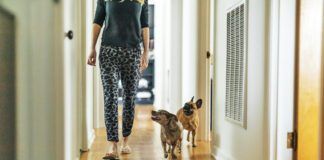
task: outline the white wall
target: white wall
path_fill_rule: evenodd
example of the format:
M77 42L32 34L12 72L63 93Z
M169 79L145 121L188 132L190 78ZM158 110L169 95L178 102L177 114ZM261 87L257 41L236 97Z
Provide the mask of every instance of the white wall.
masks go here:
M94 115L93 113L94 119L94 128L100 128L105 127L104 120L104 101L103 88L100 73L99 63L98 59L100 52L100 48L101 42L102 30L101 33L98 39L96 48L97 52L97 64L95 68L94 66L94 71L93 75L94 79ZM93 0L94 2L94 13L97 6L96 5L97 0ZM87 45L91 46L91 41L89 41ZM95 16L92 16L92 20L94 17Z
M212 137L213 141L212 153L220 160L226 159L233 160L262 160L267 159L265 153L267 143L267 139L265 138L267 125L266 116L265 86L266 76L265 70L266 50L266 13L266 4L264 0L249 0L248 5L249 9L248 14L248 54L247 93L247 130L226 120L225 119L225 108L226 64L226 10L235 4L239 2L239 0L218 0L216 3L216 42L214 54L216 59L214 59L215 65L214 74L215 72L214 103L214 121Z
M168 19L170 10L168 6L169 1L165 0L164 1L156 0L152 0L148 2L155 4L153 5L155 5L155 39L154 58L155 56L155 71L154 75L155 79L154 83L155 85L154 92L155 96L154 105L155 109L159 109L167 107L167 93L166 82L165 80L167 76L166 60L167 46L168 45L167 40L169 35L167 34L168 30L168 24L169 26Z
M198 77L197 79L198 55L198 18L198 0L185 0L182 7L183 8L182 13L183 17L182 22L182 74L182 89L181 108L185 102L188 102L194 95L197 99L197 83Z
M169 111L173 112L171 113L176 113L179 107L181 107L182 103L181 96L182 98L182 55L183 51L182 40L182 26L183 24L182 19L182 15L183 7L182 9L183 1L181 0L171 0L169 4L170 10L169 23L170 27L169 34L169 47L170 47L167 53L167 59L168 77L167 81L168 95Z

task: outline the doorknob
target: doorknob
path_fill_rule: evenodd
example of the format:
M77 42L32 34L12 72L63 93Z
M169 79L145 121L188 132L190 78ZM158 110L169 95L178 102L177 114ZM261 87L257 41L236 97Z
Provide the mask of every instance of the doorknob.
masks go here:
M66 33L65 32L65 37L66 37L71 40L73 39L73 32L74 31L70 30Z
M209 59L211 55L211 54L208 50L207 52L207 59Z

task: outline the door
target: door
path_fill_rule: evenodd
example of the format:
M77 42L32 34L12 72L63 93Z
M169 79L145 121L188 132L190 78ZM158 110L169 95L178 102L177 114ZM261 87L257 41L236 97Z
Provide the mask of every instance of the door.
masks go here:
M200 123L198 135L198 139L208 141L210 140L211 118L211 93L212 89L211 84L211 71L214 69L211 65L211 61L213 58L212 53L213 53L211 49L213 44L213 25L212 21L213 15L213 0L204 0L199 2L199 18L199 27L199 33L198 66L198 75L197 73L198 79L198 97L204 100L204 104L201 110L200 115Z
M297 73L296 77L297 81L296 86L297 91L296 98L296 116L295 125L298 135L298 141L297 150L295 154L295 159L302 160L320 160L320 132L319 128L320 124L320 109L323 105L322 83L323 77L323 37L323 16L324 0L299 0L297 7L298 12L297 16L297 54L296 65Z
M15 79L16 75L15 68L15 57L16 59L15 46L15 31L16 28L15 23L15 17L10 13L6 10L0 6L0 44L6 44L4 45L0 45L0 123L1 121L0 130L0 151L1 159L16 159L16 137L15 139L16 131L16 94Z
M63 44L64 55L63 56L64 87L64 145L65 159L70 160L78 158L80 155L81 124L80 103L80 98L79 100L80 92L79 93L80 85L80 80L79 76L80 70L80 44L79 39L80 35L78 34L79 28L79 8L80 4L79 0L70 0L68 1L62 1L63 5L63 31L65 32L65 36Z

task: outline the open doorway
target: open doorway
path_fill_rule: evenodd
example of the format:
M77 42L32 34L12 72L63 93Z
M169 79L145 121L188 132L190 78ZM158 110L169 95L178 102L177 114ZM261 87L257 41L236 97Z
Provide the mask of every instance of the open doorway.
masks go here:
M171 1L149 0L149 16L150 38L149 66L143 73L138 85L138 92L136 96L136 103L139 107L150 106L159 109L167 109L165 110L173 109L174 114L181 105L182 101L181 98L181 92L182 92L180 84L181 78L181 51L180 49L182 44L181 39L180 25L176 25L181 23L177 20L180 19L181 13L178 9L181 5L171 5ZM104 105L102 85L99 68L97 66L94 71L94 118L94 128L100 128L104 127L104 123L103 109ZM118 98L120 107L122 107L122 100L123 90L121 81L119 81L119 98ZM175 13L172 17L171 15L171 10ZM96 4L96 0L94 0L94 4ZM100 44L100 41L96 44Z
M201 51L199 47L200 43L199 30L199 11L200 1L196 0L184 3L183 1L167 0L149 0L150 20L150 29L151 33L150 42L150 61L149 68L143 74L138 87L137 102L134 127L136 128L135 135L139 132L144 129L154 132L149 134L153 137L159 137L154 134L159 132L159 126L155 125L150 119L150 112L147 110L158 109L163 109L175 114L187 102L194 96L197 98L203 98L198 92L198 86L200 77L198 66ZM94 142L94 146L103 145L103 140L105 137L105 130L103 110L104 110L102 84L100 77L100 70L96 67L94 76L95 78L94 122L94 126L97 137ZM200 115L200 119L203 119L201 125L204 129L210 130L210 120L206 120L211 116ZM122 84L119 82L119 99L120 109L119 115L121 115L122 89ZM208 146L209 141L202 141L210 138L199 139L198 145L201 144ZM91 153L98 152L90 150L87 154L86 152L85 157L91 157ZM160 144L159 139L155 139L152 143L148 145ZM204 85L206 92L210 87L210 83ZM206 55L207 51L203 55L204 60L201 64L205 65ZM206 114L210 114L207 108L204 108ZM153 147L146 150L152 151ZM205 71L209 71L206 66ZM206 148L205 152L210 152ZM103 150L98 151L102 154ZM144 156L151 156L149 155L141 155Z

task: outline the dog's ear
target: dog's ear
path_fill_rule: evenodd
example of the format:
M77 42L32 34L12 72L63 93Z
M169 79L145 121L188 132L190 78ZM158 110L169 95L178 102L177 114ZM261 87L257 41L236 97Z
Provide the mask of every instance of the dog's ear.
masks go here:
M192 103L194 99L194 95L191 100Z
M178 120L177 116L170 113L168 115L168 119L171 120L173 120L178 121Z
M172 115L172 119L174 119L177 123L178 121L178 119L176 115Z
M198 99L196 102L197 109L200 109L202 107L202 103L203 103L202 99Z

